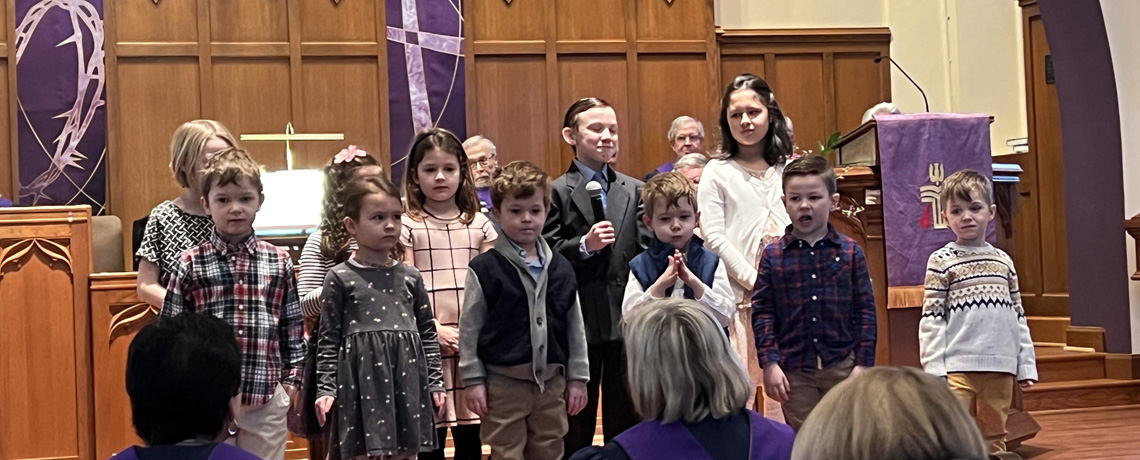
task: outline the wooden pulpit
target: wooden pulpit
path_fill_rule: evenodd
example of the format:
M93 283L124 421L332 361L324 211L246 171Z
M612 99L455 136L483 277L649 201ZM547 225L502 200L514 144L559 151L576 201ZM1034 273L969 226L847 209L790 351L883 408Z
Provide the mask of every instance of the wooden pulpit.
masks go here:
M876 304L878 340L876 354L876 363L899 366L920 366L918 340L918 325L921 315L923 296L922 289L905 288L892 290L887 287L887 264L882 202L881 198L882 180L879 164L879 142L876 122L872 119L841 138L835 147L836 172L839 177L840 209L832 212L830 222L841 232L856 240L864 249L872 282ZM997 246L1008 253L1014 249L1011 222L1017 208L1017 195L1016 187L1021 171L1019 166L993 162L994 191L998 214L995 224L997 229ZM1040 427L1027 412L1022 409L1020 388L1015 385L1013 406L1007 424L1007 446L1011 449L1036 435Z

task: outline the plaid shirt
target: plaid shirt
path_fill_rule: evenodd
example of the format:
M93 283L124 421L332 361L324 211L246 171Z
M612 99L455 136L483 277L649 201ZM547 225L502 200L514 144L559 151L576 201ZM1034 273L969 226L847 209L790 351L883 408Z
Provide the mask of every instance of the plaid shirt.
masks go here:
M292 260L286 252L253 236L236 245L225 242L214 232L208 241L183 253L170 279L160 318L172 317L186 310L213 314L233 326L242 357L242 405L262 405L271 399L277 384L299 386L304 360L303 324Z
M870 366L874 364L876 337L876 317L873 291L864 254L859 245L849 237L839 234L829 223L827 236L813 246L791 235L792 226L788 226L784 237L766 247L762 254L753 302L753 327L758 357L761 365L776 361L786 371L808 371L833 366L854 352L855 365Z

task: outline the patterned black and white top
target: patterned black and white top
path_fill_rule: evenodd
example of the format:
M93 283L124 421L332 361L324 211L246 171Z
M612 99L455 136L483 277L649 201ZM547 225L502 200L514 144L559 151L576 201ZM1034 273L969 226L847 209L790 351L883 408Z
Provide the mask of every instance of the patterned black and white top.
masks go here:
M163 286L167 285L174 267L178 263L180 255L188 249L196 247L209 239L214 230L214 225L211 217L207 215L196 215L185 212L168 200L156 206L151 212L146 226L141 244L136 256L156 264L159 268L159 283Z

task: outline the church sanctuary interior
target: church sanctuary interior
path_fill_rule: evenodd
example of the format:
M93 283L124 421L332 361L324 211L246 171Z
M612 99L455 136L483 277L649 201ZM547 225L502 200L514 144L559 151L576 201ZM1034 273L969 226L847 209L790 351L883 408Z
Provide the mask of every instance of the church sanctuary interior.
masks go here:
M351 144L375 157L395 183L402 183L416 133L438 125L463 139L478 135L493 142L498 166L525 159L556 178L579 166L563 132L565 110L581 98L598 97L611 104L620 125L620 146L608 167L636 179L679 159L670 123L687 115L703 124L701 154L718 155L726 86L743 73L765 79L790 126L795 155L824 155L837 172L840 206L830 211L830 225L862 246L875 298L875 365L922 367L919 342L928 251L917 255L913 241L938 237L938 248L955 239L940 211L941 183L956 169L972 167L992 179L996 213L987 241L1010 255L1016 268L1025 319L1031 332L1038 379L1030 388L1015 388L1005 424L1006 459L1140 459L1140 180L1126 178L1140 167L1140 0L6 0L0 11L0 108L0 178L0 460L104 460L141 441L135 431L125 375L129 345L143 327L159 320L161 308L139 298L137 252L152 208L183 193L171 170L171 137L177 127L190 120L218 120L262 167L265 201L253 225L258 239L286 249L298 266L306 239L321 223L324 167ZM284 458L324 460L307 439L289 434ZM599 410L595 445L603 444L603 418ZM455 441L449 436L440 442L451 459ZM750 402L763 409L766 395L761 389Z

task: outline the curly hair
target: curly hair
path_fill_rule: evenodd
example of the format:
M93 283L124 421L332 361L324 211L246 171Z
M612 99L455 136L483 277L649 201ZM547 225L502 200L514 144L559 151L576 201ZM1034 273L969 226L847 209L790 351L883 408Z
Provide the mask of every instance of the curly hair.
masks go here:
M367 154L339 163L331 160L324 166L324 193L321 222L319 226L321 233L321 253L324 258L339 263L347 260L349 253L348 249L350 237L342 220L344 216L344 202L341 197L347 184L354 176L357 169L366 166L381 166L378 160Z
M731 158L740 152L740 146L736 139L732 136L727 113L732 94L740 90L751 90L757 94L760 100L768 110L768 130L762 142L763 158L769 165L774 166L784 163L792 150L792 144L790 139L788 125L782 111L776 102L774 94L766 81L752 74L742 74L734 79L727 87L723 97L719 120L721 132L721 152L724 157Z
M407 215L413 219L422 221L424 217L424 202L426 198L418 181L418 168L427 153L437 148L446 153L456 156L458 160L460 171L459 185L454 198L456 204L460 211L460 222L464 225L470 224L481 209L475 190L475 186L467 155L462 143L456 135L445 129L436 127L422 131L415 137L407 159L403 184Z

